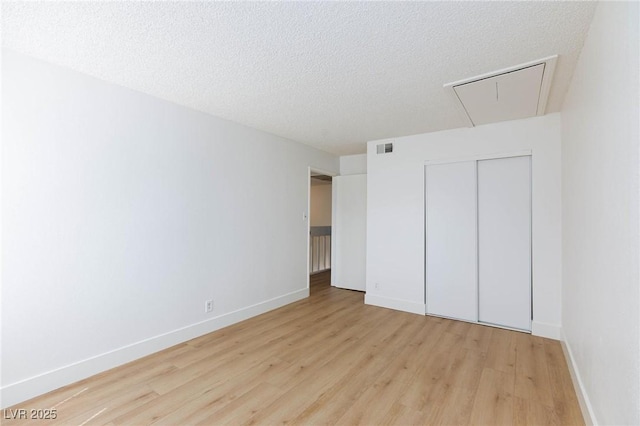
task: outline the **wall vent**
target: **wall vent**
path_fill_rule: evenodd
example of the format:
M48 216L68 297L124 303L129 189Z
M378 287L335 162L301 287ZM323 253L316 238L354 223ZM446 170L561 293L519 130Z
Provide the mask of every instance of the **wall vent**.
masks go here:
M447 84L443 86L452 96L457 106L461 116L469 127L483 124L544 115L557 59L556 55L493 72Z
M377 154L384 154L393 152L393 144L391 143L384 143L382 144L378 144L377 147Z

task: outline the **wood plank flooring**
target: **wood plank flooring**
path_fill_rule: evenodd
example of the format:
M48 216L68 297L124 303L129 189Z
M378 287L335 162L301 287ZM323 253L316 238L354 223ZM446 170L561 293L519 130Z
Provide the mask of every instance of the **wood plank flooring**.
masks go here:
M394 311L363 304L363 293L333 288L329 285L330 271L311 276L311 297L304 300L173 347L10 408L11 410L56 408L57 420L2 420L3 425L26 424L188 425L310 424L486 425L509 424L527 425L584 424L559 342L510 331L461 322Z

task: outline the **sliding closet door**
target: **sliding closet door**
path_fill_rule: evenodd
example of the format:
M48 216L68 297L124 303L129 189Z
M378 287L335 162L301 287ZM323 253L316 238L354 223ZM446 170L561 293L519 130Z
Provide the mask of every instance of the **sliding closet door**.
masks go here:
M478 161L478 225L479 321L481 322L530 331L531 327L531 156L524 156Z
M477 322L477 268L476 187L476 161L454 163L427 165L425 174L426 184L426 249L427 313Z

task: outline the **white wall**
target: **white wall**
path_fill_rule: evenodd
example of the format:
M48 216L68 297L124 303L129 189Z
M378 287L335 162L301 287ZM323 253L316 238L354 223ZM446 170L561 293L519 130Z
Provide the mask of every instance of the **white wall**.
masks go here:
M369 142L367 160L367 275L366 302L373 304L419 313L425 313L424 254L424 162L428 160L447 159L528 150L532 151L533 252L533 334L560 339L561 307L561 268L560 133L560 114L552 114L535 118L391 139L394 144L393 153L376 155L376 144L384 141Z
M367 154L360 154L358 155L341 156L339 160L340 162L340 175L345 176L345 175L362 174L367 174Z
M7 406L135 358L308 295L307 280L307 225L302 219L308 203L308 166L338 173L339 159L304 145L232 123L5 50L2 65L3 104L2 213L2 406ZM214 299L214 313L204 314L204 300Z
M603 3L598 5L565 101L562 114L563 222L563 328L566 346L571 355L574 370L581 386L580 391L592 418L586 420L604 424L640 424L640 325L639 224L639 118L640 114L639 101L639 6L638 2L618 3Z
M317 184L310 187L311 194L310 199L310 226L332 226L332 184Z

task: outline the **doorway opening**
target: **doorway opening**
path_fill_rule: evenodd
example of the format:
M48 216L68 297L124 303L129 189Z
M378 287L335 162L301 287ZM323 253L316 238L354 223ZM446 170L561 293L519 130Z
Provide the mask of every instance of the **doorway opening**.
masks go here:
M308 254L309 288L311 293L331 286L332 244L332 217L333 213L332 176L319 171L310 170L309 177L309 235Z

